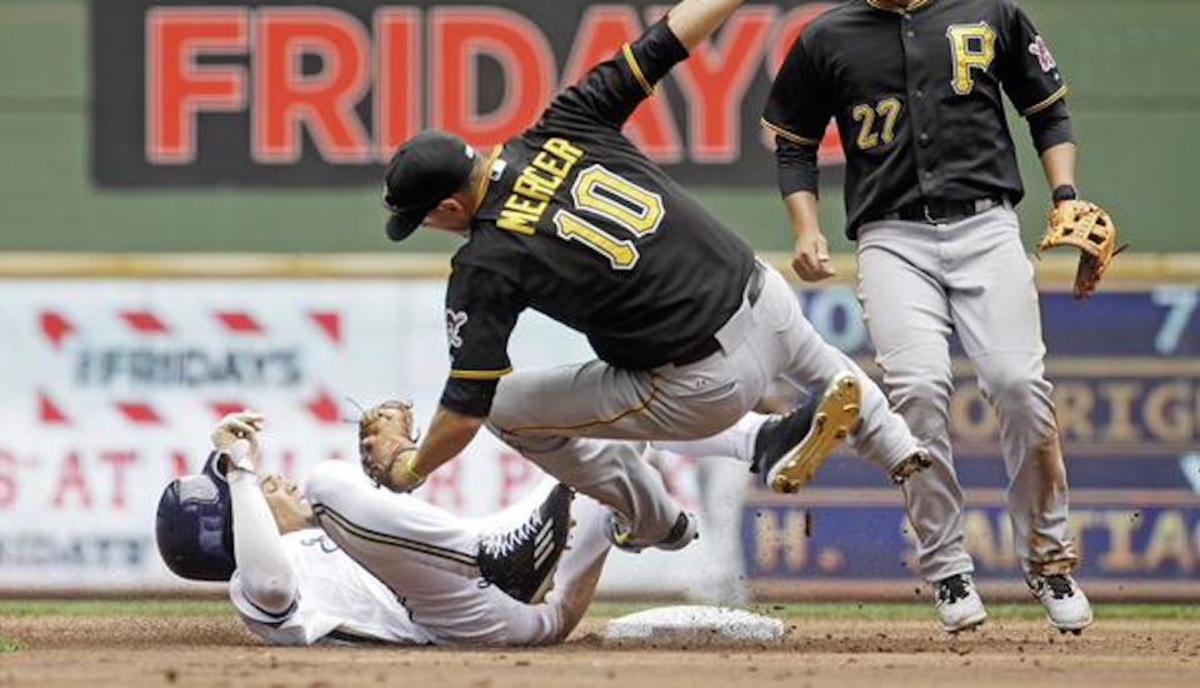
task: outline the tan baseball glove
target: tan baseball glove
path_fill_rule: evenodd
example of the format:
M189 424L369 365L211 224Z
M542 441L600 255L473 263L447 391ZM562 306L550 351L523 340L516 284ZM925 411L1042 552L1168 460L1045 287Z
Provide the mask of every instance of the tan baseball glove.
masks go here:
M1074 296L1079 299L1088 298L1096 292L1100 280L1117 255L1126 249L1127 245L1117 247L1117 228L1110 214L1095 204L1084 201L1067 201L1051 211L1046 232L1038 247L1038 253L1064 246L1072 247L1081 251L1074 284Z
M378 485L399 492L408 492L420 486L424 478L412 473L410 462L416 455L417 437L411 402L390 400L373 407L365 412L359 421L360 456L364 472Z

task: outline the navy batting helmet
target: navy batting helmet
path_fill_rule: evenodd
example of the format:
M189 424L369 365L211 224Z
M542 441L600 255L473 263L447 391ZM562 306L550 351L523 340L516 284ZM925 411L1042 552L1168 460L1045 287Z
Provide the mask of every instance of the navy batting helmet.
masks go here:
M176 574L186 579L211 581L229 581L236 567L234 558L231 501L228 484L218 468L218 453L210 456L202 473L176 479L165 488L158 505L156 524L157 545L164 562Z

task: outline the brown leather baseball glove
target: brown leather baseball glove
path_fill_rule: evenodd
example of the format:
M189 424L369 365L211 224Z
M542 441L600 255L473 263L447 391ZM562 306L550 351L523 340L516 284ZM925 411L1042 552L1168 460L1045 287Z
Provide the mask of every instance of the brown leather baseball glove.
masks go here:
M1117 247L1117 228L1110 214L1095 204L1084 201L1068 201L1051 211L1046 232L1038 247L1038 253L1064 246L1080 249L1081 253L1075 277L1074 294L1077 299L1088 298L1096 292L1100 280L1117 255L1126 249L1127 245Z
M417 436L411 402L390 399L365 411L359 421L360 456L364 472L379 485L395 491L409 491L419 486L424 478L402 475L408 468L402 459L409 459L415 455Z

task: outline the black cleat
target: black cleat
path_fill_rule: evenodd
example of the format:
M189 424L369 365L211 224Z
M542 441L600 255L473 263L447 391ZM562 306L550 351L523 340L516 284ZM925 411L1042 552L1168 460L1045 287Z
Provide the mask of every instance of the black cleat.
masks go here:
M812 397L788 414L767 421L760 429L756 438L751 471L764 475L765 482L774 492L787 493L795 492L812 480L818 470L848 436L857 429L860 423L861 390L859 381L855 375L847 371L838 374L829 382L821 395Z
M484 537L480 544L477 560L482 578L518 601L529 604L542 603L553 584L553 579L566 544L572 523L570 509L575 494L567 485L559 484L553 488L534 513L524 522L512 529Z

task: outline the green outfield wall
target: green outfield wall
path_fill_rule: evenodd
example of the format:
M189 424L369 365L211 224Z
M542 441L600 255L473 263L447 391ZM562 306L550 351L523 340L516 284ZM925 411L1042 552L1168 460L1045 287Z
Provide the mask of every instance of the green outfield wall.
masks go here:
M392 250L383 234L376 186L290 189L120 190L95 188L90 170L89 5L82 0L5 0L0 3L0 251L264 251L303 252ZM1184 212L1192 206L1200 146L1200 1L1186 0L1024 0L1052 47L1073 89L1070 102L1083 149L1080 182L1088 196L1111 207L1128 238L1141 251L1198 251L1200 244L1196 223ZM774 188L725 188L714 178L711 185L694 188L707 205L761 250L788 250L788 232ZM1028 238L1037 233L1048 198L1023 124L1016 125L1030 197L1021 208ZM823 213L828 234L838 236L842 220L840 193L833 187L824 192ZM414 250L437 250L453 245L436 237L419 237L405 247Z

